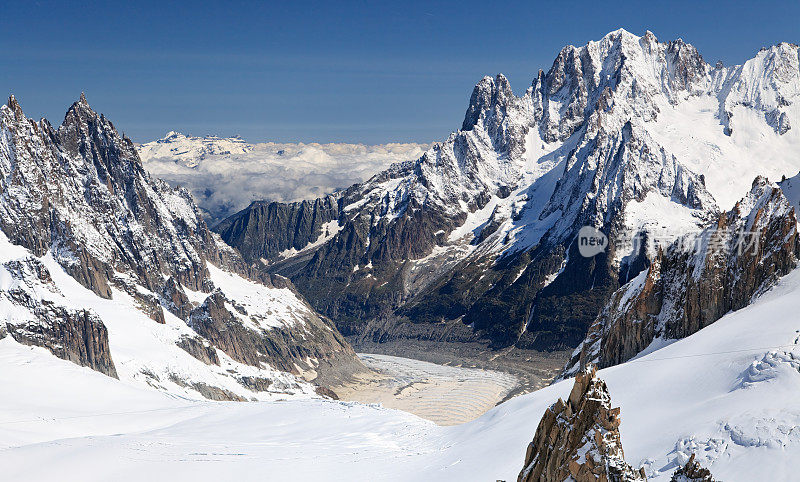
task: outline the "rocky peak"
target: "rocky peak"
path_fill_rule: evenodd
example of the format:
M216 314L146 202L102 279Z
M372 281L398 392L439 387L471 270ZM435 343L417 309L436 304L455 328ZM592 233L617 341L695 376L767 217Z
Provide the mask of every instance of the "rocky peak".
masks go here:
M652 263L655 249L638 252L616 247L590 260L580 257L572 241L582 225L590 225L613 237L630 237L643 233L665 248L684 231L700 230L719 215L718 203L728 209L749 186L724 174L742 169L750 181L757 173L780 171L792 163L791 144L769 144L769 168L748 161L754 154L741 142L727 151L730 141L723 132L730 119L714 110L728 101L737 79L775 89L754 80L769 70L756 65L747 75L742 67L711 69L693 46L681 40L661 43L651 32L639 37L620 29L583 46L562 48L549 71L540 73L523 96L514 96L505 77L485 77L474 88L462 127L414 162L402 163L342 192L336 212L338 232L330 238L320 238L321 229L302 217L287 214L301 211L299 203L270 210L255 204L236 217L241 226L224 231L225 239L248 254L248 260L268 259L266 269L289 276L318 309L350 326L377 313L390 313L406 326L407 318L421 325L446 319L500 345L534 343L533 347L550 349L579 343L611 293ZM786 108L764 121L786 128L794 111ZM705 124L704 142L685 142L698 118ZM740 103L730 109L746 111L741 117L765 114L752 104ZM405 333L390 322L368 321L362 324ZM583 307L580 313L562 311L572 298ZM275 260L298 240L303 248ZM560 326L549 339L542 332ZM419 328L427 337L437 329ZM252 229L255 225L276 226L269 229ZM663 127L666 119L675 129ZM381 338L383 333L364 335Z
M569 479L578 482L610 481L615 482L646 481L643 469L635 470L625 462L620 433L620 408L612 408L610 394L604 381L596 377L596 367L590 367L576 375L573 387L567 400L558 399L545 413L540 422L533 440L529 445L526 453L524 467L518 477L518 482L561 482Z
M462 126L462 130L471 130L478 122L482 115L485 115L489 110L503 107L514 98L513 92L509 82L503 74L498 74L495 79L489 76L484 77L474 88L471 96L469 105Z
M13 94L11 94L8 99L7 106L17 117L24 117L23 112L19 103Z
M632 117L650 120L657 118L661 97L670 103L677 103L683 93L700 93L710 83L707 74L709 68L695 47L680 40L660 44L651 31L640 37L621 29L610 33L598 41L593 41L581 47L568 46L563 49L546 75L534 81L531 93L535 111L542 119L540 126L543 138L549 141L564 140L578 130L595 111L606 111L613 105L624 121Z
M792 119L796 120L796 111L791 107L800 95L800 46L788 43L782 43L759 51L755 57L747 61L743 65L721 70L716 74L715 83L720 84L720 117L729 134L734 131L734 116L738 106L761 111L765 120L778 134L783 135L792 128Z
M700 81L705 77L709 69L709 67L695 47L686 43L681 39L668 42L665 51L671 87L675 90L685 90L690 91Z
M97 113L93 110L88 102L84 93L81 93L79 100L73 103L66 112L64 121L61 126L65 128L70 128L78 124L78 127L87 127L86 124L90 122L96 123L102 115ZM105 126L97 126L101 128Z
M26 118L13 97L0 113L0 241L31 252L35 258L52 259L60 269L101 298L114 299L135 313L128 316L146 315L156 323L166 323L164 308L184 322L183 329L190 332L189 323L198 318L193 334L208 334L189 354L202 353L203 361L214 359L207 349L227 352L231 359L258 369L297 371L296 366L332 380L345 371L358 370L360 366L351 348L327 320L320 317L296 293L286 279L274 282L270 276L256 276L238 253L210 232L186 189L174 189L147 174L131 141L121 136L105 117L93 111L83 95L69 109L61 126L54 131L46 121L38 123ZM107 373L114 373L103 320L93 314L50 308L53 302L26 288L21 295L0 291L0 303L7 299L30 316L9 322L8 332L27 343L37 341L55 354ZM163 374L169 368L154 360L151 372ZM210 327L223 327L226 333L210 341L215 332ZM153 348L153 352L175 350L172 346ZM69 307L68 295L56 300Z

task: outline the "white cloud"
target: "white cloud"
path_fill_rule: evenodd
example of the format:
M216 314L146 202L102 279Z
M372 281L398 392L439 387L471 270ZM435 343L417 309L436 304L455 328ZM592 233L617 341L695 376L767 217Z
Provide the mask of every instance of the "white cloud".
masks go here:
M191 137L171 132L163 139L137 146L145 168L153 175L161 178L174 185L183 185L190 190L199 206L208 212L209 220L212 224L244 208L252 201L266 199L286 202L315 198L364 180L387 167L394 162L412 160L421 156L430 145L410 143L394 143L378 145L348 144L336 144L268 143L250 144L239 138Z

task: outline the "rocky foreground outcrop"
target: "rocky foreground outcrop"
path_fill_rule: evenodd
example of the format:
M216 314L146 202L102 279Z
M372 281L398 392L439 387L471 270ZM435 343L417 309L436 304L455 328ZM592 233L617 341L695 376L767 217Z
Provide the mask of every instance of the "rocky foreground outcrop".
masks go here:
M540 422L533 440L529 445L526 453L524 467L517 478L518 482L563 482L570 479L579 482L625 482L646 480L643 469L635 470L625 462L619 430L620 420L620 408L612 408L610 395L606 383L596 377L596 368L592 366L576 376L574 385L567 401L560 399L546 411Z
M716 222L700 233L685 236L657 254L650 267L616 292L590 328L586 338L574 353L564 372L566 377L591 363L602 368L624 362L648 347L656 339L670 340L684 338L711 324L728 312L746 307L753 298L795 267L800 249L795 211L779 187L760 176L753 182L751 191L730 211L720 215Z
M677 469L670 480L673 482L716 482L712 475L708 469L702 467L695 459L695 454L692 454L690 458L684 466Z

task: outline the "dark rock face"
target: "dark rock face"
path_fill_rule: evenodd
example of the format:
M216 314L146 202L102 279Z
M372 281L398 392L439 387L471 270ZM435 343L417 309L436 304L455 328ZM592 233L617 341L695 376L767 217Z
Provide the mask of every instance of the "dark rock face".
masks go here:
M197 332L214 346L218 347L236 361L257 367L266 364L279 370L301 375L314 371L320 376L324 377L336 371L340 366L353 365L354 354L345 341L330 322L320 317L315 318L315 326L308 330L294 330L267 329L262 333L244 326L240 317L249 315L244 307L229 299L220 290L216 290L207 297L203 303L191 312L187 322ZM317 364L308 363L311 359L316 360Z
M227 390L200 382L191 384L191 387L207 399L217 401L235 401L242 402L248 400Z
M261 391L265 391L271 386L272 382L271 380L265 378L257 377L244 376L239 379L239 383L251 390L256 392ZM319 389L323 387L317 387Z
M416 202L411 200L409 210L394 222L382 221L372 224L373 214L361 213L345 221L337 235L312 253L274 265L275 271L291 278L293 282L318 310L336 319L344 333L350 333L348 326L353 321L376 318L402 303L405 297L404 285L409 264L407 260L423 256L435 246L435 233L444 226L452 230L454 222L438 210L416 208Z
M671 479L671 482L715 482L710 471L707 469L702 467L695 459L695 455L693 453L690 458L684 466L676 470Z
M216 401L233 401L242 402L248 400L228 390L201 382L188 383L177 376L173 375L170 376L170 380L180 386L185 387L189 387L201 394L205 399Z
M339 205L336 196L327 196L316 200L288 204L275 202L255 202L246 209L224 220L214 228L231 246L236 246L246 259L255 260L263 258L268 259L285 250L292 249L300 250L323 234L323 224L339 218Z
M518 482L561 482L569 479L578 482L613 481L617 482L646 480L643 469L635 470L625 462L619 430L620 420L620 408L612 408L610 396L605 382L595 377L596 369L592 367L576 376L573 388L567 401L560 399L546 411L526 452L524 467L518 477Z
M11 314L5 319L0 321L0 331L4 335L9 334L19 343L38 346L45 348L58 357L93 369L116 378L117 374L110 352L107 330L101 319L90 311L63 306L52 300L37 295L37 291L61 295L53 282L51 274L45 265L35 257L28 257L6 262L0 265L0 273L8 275L14 281L9 289L0 292L0 305L10 303L25 315Z
M34 300L23 290L12 290L6 294L16 304L28 307L37 319L26 323L6 324L7 332L19 343L38 346L46 348L57 357L80 365L89 367L106 375L117 378L117 373L110 353L107 330L102 321L97 316L86 310L72 310L43 301Z
M198 337L184 337L178 342L178 346L180 347L195 358L209 365L219 365L220 361L215 348L202 338Z
M756 178L750 193L729 212L719 216L716 223L698 235L681 238L664 251L660 251L647 270L614 294L593 325L565 371L567 375L590 363L605 367L624 362L642 351L656 338L681 339L714 322L730 311L743 308L781 276L785 275L796 266L799 248L795 212L778 187L761 178Z
M179 318L184 320L188 318L193 306L185 292L179 283L177 283L173 277L169 277L161 292L161 304L169 311Z
M316 393L321 396L332 399L333 400L339 400L339 398L337 394L330 389L329 388L320 386L315 389Z

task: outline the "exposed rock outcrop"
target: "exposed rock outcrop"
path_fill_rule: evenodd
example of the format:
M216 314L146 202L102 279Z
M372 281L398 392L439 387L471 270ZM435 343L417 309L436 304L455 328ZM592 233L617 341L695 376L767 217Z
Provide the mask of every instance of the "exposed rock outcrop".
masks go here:
M710 471L707 469L702 467L695 459L695 455L693 453L690 458L684 466L676 470L671 479L671 482L715 482Z
M46 302L37 303L25 293L20 290L9 293L12 300L21 305L28 306L37 319L26 323L6 325L9 334L19 343L44 347L58 357L95 370L106 375L117 378L117 374L108 343L108 332L101 319L87 310L72 310Z
M342 351L342 346L348 346L346 342L329 321L310 312L307 316L316 317L314 321L323 329L305 330L307 329L287 330L267 329L263 331L255 330L246 326L242 320L259 314L248 312L246 307L226 297L222 291L218 289L207 296L203 303L192 311L188 318L189 325L206 340L223 351L236 361L258 367L263 364L313 380L320 376L331 377L338 368L348 369L357 369L357 363L350 363L352 350ZM193 347L188 339L185 349L201 359L205 358L204 350L201 346Z
M626 361L645 349L656 339L681 339L716 321L729 311L740 309L749 304L753 298L795 267L800 246L797 234L797 220L794 209L777 186L760 177L753 182L751 191L730 211L719 216L716 222L699 234L687 235L658 253L649 268L615 293L592 326L565 370L567 376L588 364L596 364L602 368Z
M174 278L170 277L165 284L161 292L161 303L167 310L182 320L186 320L194 307L180 284L176 282Z
M63 305L63 296L53 281L51 273L40 260L31 256L0 263L0 311L5 315L0 321L0 332L11 335L18 343L43 347L58 357L93 369L116 378L117 372L110 352L107 328L99 317L88 310Z
M209 365L219 365L220 361L218 355L214 346L204 339L200 337L182 337L177 344L177 345L195 358Z
M621 482L646 480L643 469L635 470L625 462L619 430L620 421L620 408L612 408L610 395L605 383L596 377L596 367L591 367L576 376L574 385L567 401L560 399L546 411L540 422L533 440L529 445L526 453L524 467L517 478L518 482L562 482L568 480L579 482Z

